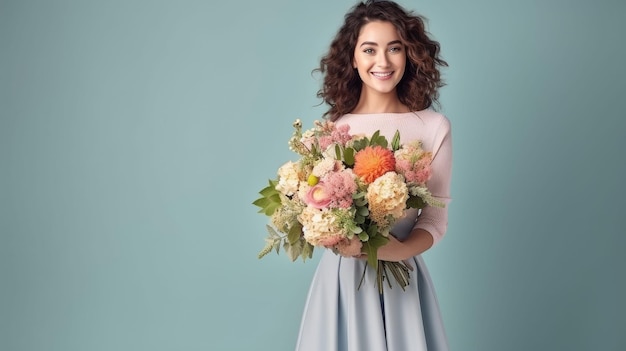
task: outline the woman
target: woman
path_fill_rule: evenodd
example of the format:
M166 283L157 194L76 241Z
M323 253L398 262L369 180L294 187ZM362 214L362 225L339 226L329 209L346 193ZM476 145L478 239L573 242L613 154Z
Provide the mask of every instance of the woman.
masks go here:
M376 287L376 272L372 269L367 270L362 284L361 279L366 263L365 257L342 257L328 250L323 254L312 282L303 315L296 351L378 351L447 350L448 346L435 292L428 273L420 255L439 241L446 232L452 157L450 124L447 118L431 109L438 97L438 90L442 85L439 68L448 64L439 56L439 44L430 38L425 30L423 18L407 11L392 1L368 1L356 5L345 15L345 21L333 41L327 54L322 58L319 70L324 76L323 86L318 94L330 107L325 116L338 125L349 124L351 134L371 134L378 130L390 140L398 129L403 143L421 139L425 150L432 152L431 177L427 184L433 196L447 204L444 208L426 207L420 212L411 208L393 228L389 243L379 249L377 259L388 261L405 261L413 268L410 284L403 290L397 286L390 288L385 285L382 295Z

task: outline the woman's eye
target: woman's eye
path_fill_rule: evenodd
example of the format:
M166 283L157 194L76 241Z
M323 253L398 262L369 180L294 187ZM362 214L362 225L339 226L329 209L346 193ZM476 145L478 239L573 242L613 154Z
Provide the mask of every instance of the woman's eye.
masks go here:
M389 51L394 52L400 52L402 49L399 47L393 47L389 49L391 50Z
M370 48L368 48L362 51L367 54L371 54L374 53L374 50Z

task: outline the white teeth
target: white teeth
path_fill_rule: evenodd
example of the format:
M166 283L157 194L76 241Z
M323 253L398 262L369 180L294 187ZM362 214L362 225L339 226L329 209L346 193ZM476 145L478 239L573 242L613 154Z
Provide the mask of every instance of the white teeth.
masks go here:
M372 72L373 75L377 77L385 77L390 76L393 72L380 73L378 72Z

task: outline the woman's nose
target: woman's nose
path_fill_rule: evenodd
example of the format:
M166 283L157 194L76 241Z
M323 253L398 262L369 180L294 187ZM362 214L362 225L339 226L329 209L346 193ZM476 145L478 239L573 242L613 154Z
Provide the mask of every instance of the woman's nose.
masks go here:
M377 61L377 65L381 67L387 67L389 66L389 62L386 51L378 55Z

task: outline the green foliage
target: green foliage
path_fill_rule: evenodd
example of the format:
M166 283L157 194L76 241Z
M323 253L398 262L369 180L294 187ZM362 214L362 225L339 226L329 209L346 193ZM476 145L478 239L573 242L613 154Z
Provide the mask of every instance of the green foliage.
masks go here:
M268 235L265 240L267 245L259 252L258 256L259 260L274 250L279 255L281 246L291 260L294 261L300 256L304 262L312 257L314 250L314 246L305 241L303 237L298 234L297 238L289 237L294 233L301 233L302 226L296 229L292 229L288 235L280 235L271 225L266 225Z
M355 161L354 159L355 149L348 147L346 148L345 148L343 152L344 162L348 167L352 167L353 166Z
M378 233L378 227L376 224L372 223L366 228L366 231L369 237L371 238L377 235Z
M368 146L379 146L384 148L388 148L389 142L386 137L380 134L380 130L375 131L370 138L366 137L360 139L353 142L350 155L346 155L347 147L344 151L344 163L349 166L354 166L354 160L353 155L357 152L364 149ZM395 151L401 148L399 131L396 131L392 140L391 145L391 150Z
M369 139L367 138L364 138L354 141L352 146L355 151L357 152L363 149L369 145Z
M303 242L299 240L297 240L293 243L291 243L287 240L285 240L283 244L283 248L287 254L291 261L295 261L300 255L302 253L303 247Z
M287 236L288 242L293 245L294 244L298 241L299 241L303 234L302 230L303 228L301 223L297 222L295 222L292 227L291 227Z
M259 213L263 213L268 216L271 216L281 205L280 193L275 188L278 182L275 180L269 180L269 185L261 190L259 193L263 196L252 203L260 208Z
M380 146L387 149L388 143L387 139L384 136L380 135L380 131L378 129L372 136L369 143L370 146Z
M374 235L370 236L369 240L363 243L363 247L362 250L367 256L368 265L374 268L378 268L377 252L379 248L387 243L389 239L381 235Z
M409 197L406 202L408 208L413 208L420 209L425 208L426 204L422 198L418 196L409 196Z
M280 235L269 225L265 225L268 231L268 235L265 240L266 244L264 248L259 252L258 257L260 259L265 256L273 250L275 250L278 255L279 251L280 245L284 237Z
M352 195L353 200L357 201L355 200L365 199L366 195L366 191L359 191Z
M441 207L441 208L445 207L445 203L433 197L429 190L426 187L414 186L409 188L410 197L417 197L425 204L421 207L414 207L417 208L423 208L427 205L437 207Z
M305 260L308 259L312 258L314 250L314 246L302 239L304 243L301 254L303 261L307 261Z
M352 233L357 235L362 233L364 232L362 228L360 226L356 225L353 226L349 228Z
M363 242L367 242L369 240L369 236L367 232L365 231L361 231L358 235L359 240Z
M366 205L364 206L358 206L357 210L357 214L364 217L369 215L369 210L366 203Z
M392 140L391 144L391 148L394 152L400 149L401 148L400 141L400 135L398 130L397 129Z

